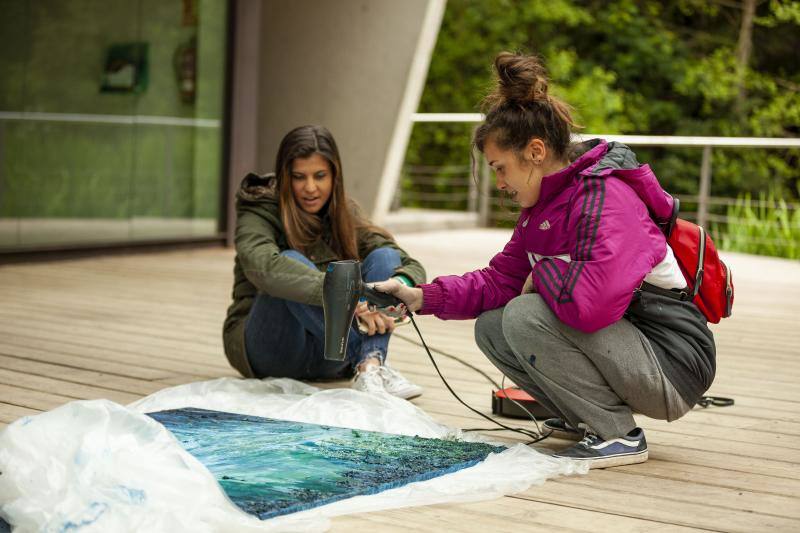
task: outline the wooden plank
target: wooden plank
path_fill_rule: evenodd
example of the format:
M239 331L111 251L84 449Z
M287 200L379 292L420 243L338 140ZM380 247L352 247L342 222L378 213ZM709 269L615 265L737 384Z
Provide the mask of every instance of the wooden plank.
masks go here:
M648 477L646 469L621 471L617 469L609 469L592 472L591 481L584 476L574 476L558 479L558 483L570 486L577 486L612 491L618 489L622 492L632 492L638 495L648 495L654 498L662 498L677 502L696 503L710 507L770 515L800 520L800 506L795 505L796 498L771 493L755 492L739 487L723 487L708 483L702 478L693 476L680 480L661 477L657 478Z
M55 342L48 344L47 340L43 343L29 340L26 344L37 345L48 349L19 345L14 345L0 340L0 355L34 361L39 361L68 368L94 370L110 375L135 378L146 380L165 378L173 374L168 371L148 368L141 366L122 363L99 358L85 357L82 350L77 350L80 355L72 353L61 353L66 347Z
M48 377L63 381L88 385L98 385L105 388L141 395L146 395L160 390L164 386L149 381L92 371L60 365L47 363L21 358L0 355L0 369L12 370L18 372Z
M710 393L735 397L734 408L695 409L680 421L670 424L637 416L637 422L646 429L651 455L649 462L550 482L517 496L482 502L399 509L333 519L333 529L394 531L401 529L477 531L502 528L566 531L677 531L695 528L731 531L799 530L800 458L794 442L800 434L800 333L795 325L800 309L800 264L733 254L737 283L737 304L734 318L713 326L718 349L718 375ZM0 267L0 425L71 400L111 391L130 399L166 386L234 374L222 355L220 329L230 297L232 250L201 250L189 253L182 252ZM427 389L422 397L412 402L441 422L454 427L490 425L458 404L444 388L422 349L412 344L417 333L410 327L398 331L390 346L390 364ZM432 275L485 266L491 248L501 248L509 233L479 231L450 234L448 251L441 248L441 237L420 234L405 243L410 253L429 265ZM430 316L415 317L428 343L460 356L500 380L500 375L474 344L474 321L440 321ZM435 356L446 377L463 398L483 412L489 412L489 382L457 362ZM571 444L565 440L549 439L536 446L545 453ZM522 442L523 436L503 432L485 434L502 443ZM313 384L323 388L349 386L348 382ZM530 422L505 420L515 426L531 427ZM763 275L770 267L781 274Z
M0 368L0 383L30 390L43 392L56 391L61 395L76 399L107 399L124 405L139 399L141 395L133 394L116 390L66 381L8 370ZM0 393L0 401L7 401L11 398L5 398Z
M56 335L65 342L69 342L73 344L105 348L112 351L159 356L175 360L193 359L205 366L211 367L224 365L220 360L220 355L224 359L221 348L221 340L214 338L214 344L186 343L110 330L106 328L87 327L74 324L51 324L48 328L36 330L26 329L20 334L19 330L27 323L12 320L0 322L0 334L30 338L51 338Z
M0 420L5 424L13 422L21 417L38 414L42 411L40 410L7 403L0 401Z
M692 501L677 500L675 492L663 492L657 495L644 495L639 493L637 484L606 486L595 481L589 485L577 483L566 483L567 479L550 481L544 486L534 488L514 497L546 502L589 510L602 511L643 519L671 523L679 526L721 531L748 533L755 531L793 531L800 527L800 520L760 512L756 513L737 509L733 499L729 506L722 507L706 503L703 499ZM593 471L590 475L594 480L600 478Z
M4 384L0 384L0 397L4 403L41 411L49 410L74 400L75 399L66 396L50 392L36 391Z
M696 465L692 465L655 459L650 459L645 464L617 467L615 471L632 473L638 475L645 475L652 478L665 479L680 481L689 480L707 485L732 489L743 489L751 492L796 497L793 505L797 506L796 498L800 497L800 478L780 478L758 473L746 473L733 470Z
M147 354L120 348L111 343L107 343L90 340L83 341L74 339L54 341L44 337L20 335L14 338L7 338L5 344L28 346L33 346L40 349L51 350L55 352L81 356L87 359L100 361L111 360L115 362L131 365L139 366L153 370L161 370L163 374L184 373L207 378L219 377L223 375L232 375L233 371L228 366L216 365L212 366L193 361L191 358L181 359L175 359L167 357L159 357L157 351ZM14 348L10 348L10 355L14 355ZM91 364L86 369L92 369ZM4 348L2 353L7 353Z
M666 531L685 532L693 530L669 523L633 518L622 515L587 510L561 505L516 498L502 498L489 501L407 508L337 517L332 519L332 531L394 531L399 528L405 531L474 531L482 533L496 530L504 524L513 531L566 531L570 532L613 531L620 533L634 533Z

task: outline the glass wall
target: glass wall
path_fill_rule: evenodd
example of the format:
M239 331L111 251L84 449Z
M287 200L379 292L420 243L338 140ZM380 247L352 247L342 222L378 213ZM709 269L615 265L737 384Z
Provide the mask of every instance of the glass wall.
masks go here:
M222 163L227 1L219 0L0 0L0 133L0 251L36 248L214 236L218 234Z

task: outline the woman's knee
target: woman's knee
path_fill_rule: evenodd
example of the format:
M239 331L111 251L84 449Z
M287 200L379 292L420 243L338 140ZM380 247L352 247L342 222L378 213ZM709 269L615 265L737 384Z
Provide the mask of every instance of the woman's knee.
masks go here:
M304 254L297 250L291 249L281 251L280 255L284 256L302 263L307 266L312 268L316 268L313 262L304 255Z
M504 308L502 318L503 330L506 335L516 336L522 333L529 332L533 329L541 329L546 321L553 313L539 294L533 293L521 295L510 300Z
M552 320L554 315L540 295L534 293L519 296L513 299L505 306L502 317L502 331L509 345L517 356L532 366L539 351L537 348L544 336L549 334L550 330L547 326L548 321Z
M483 353L488 355L493 351L493 347L497 345L497 339L503 335L502 328L502 324L503 308L483 312L477 319L474 325L474 334L476 343Z
M368 281L382 281L394 275L396 268L401 265L401 258L399 252L395 249L391 247L382 247L374 250L367 255L364 259L362 273L365 278L369 278Z
M394 248L387 246L377 248L371 252L366 256L365 261L370 260L391 261L395 261L400 262L400 255L398 251Z

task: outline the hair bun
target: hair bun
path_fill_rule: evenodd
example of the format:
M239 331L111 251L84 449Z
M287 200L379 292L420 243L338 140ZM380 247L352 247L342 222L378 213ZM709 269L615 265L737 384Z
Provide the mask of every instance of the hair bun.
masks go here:
M523 104L534 101L549 101L548 92L548 82L546 70L539 58L532 56L520 55L508 52L502 52L495 59L494 65L498 80L498 85L491 99L491 104L496 105L506 102Z

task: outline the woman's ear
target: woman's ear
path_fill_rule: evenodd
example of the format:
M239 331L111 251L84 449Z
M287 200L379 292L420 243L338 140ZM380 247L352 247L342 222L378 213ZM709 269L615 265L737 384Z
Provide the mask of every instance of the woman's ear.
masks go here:
M525 150L526 158L531 164L540 165L547 158L547 148L544 142L539 138L534 137L530 141Z

